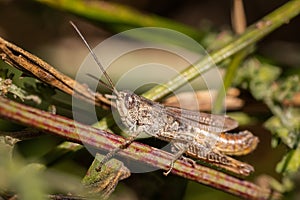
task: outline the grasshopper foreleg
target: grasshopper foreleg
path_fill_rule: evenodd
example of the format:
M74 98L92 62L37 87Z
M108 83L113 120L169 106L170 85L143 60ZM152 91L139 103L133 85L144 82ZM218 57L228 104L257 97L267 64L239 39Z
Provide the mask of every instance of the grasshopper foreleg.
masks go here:
M137 138L140 133L141 132L135 132L128 138L126 138L126 139L123 144L122 144L118 147L114 149L108 153L106 155L102 160L99 165L97 169L95 170L97 171L101 171L101 169L106 162L107 162L113 157L121 150L126 148Z

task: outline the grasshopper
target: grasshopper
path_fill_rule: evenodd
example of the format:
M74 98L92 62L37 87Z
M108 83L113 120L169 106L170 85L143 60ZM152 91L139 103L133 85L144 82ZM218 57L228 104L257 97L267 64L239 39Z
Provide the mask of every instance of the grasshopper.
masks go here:
M255 170L251 165L232 158L228 155L244 155L253 151L259 142L258 138L248 131L244 131L234 134L226 132L237 127L238 123L230 117L221 115L217 115L183 109L175 107L169 107L138 95L130 91L118 91L109 76L104 69L96 55L77 27L71 22L70 22L83 41L108 82L108 84L100 80L101 83L111 90L113 94L106 97L111 100L119 115L122 123L127 129L131 136L125 140L124 144L107 154L105 158L101 161L101 166L107 162L111 158L120 150L125 148L132 143L133 140L137 138L140 133L145 133L149 135L168 142L172 143L172 151L175 152L170 162L170 167L168 171L164 173L166 175L170 173L176 160L183 157L183 153L193 158L198 159L239 175L246 176ZM94 75L88 75L94 78Z

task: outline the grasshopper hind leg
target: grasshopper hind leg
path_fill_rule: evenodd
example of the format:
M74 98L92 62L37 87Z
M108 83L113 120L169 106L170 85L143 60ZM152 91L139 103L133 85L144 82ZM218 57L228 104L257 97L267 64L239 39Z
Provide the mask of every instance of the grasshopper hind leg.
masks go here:
M250 165L246 163L240 161L223 154L214 149L213 149L207 144L202 144L200 145L199 143L195 144L193 142L189 142L183 143L181 140L180 142L176 141L178 142L173 142L172 147L173 145L173 153L175 148L176 152L173 157L170 166L169 170L166 172L164 172L164 175L168 175L172 170L174 166L175 161L181 158L185 159L186 161L190 163L194 166L197 165L195 161L189 158L183 156L183 154L186 154L197 159L204 161L213 165L218 168L221 168L232 173L243 176L247 176L252 172L254 171L254 168Z
M248 164L235 159L221 153L216 150L212 150L208 152L197 152L198 157L199 159L207 161L209 163L211 163L216 166L222 168L235 174L243 176L247 176L254 171L254 168L250 165Z

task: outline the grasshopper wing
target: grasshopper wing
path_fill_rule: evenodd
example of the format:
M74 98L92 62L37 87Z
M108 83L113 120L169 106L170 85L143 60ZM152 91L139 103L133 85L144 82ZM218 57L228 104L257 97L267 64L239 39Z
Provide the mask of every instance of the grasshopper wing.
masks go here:
M181 123L209 131L218 133L221 132L225 132L233 129L237 127L238 126L238 122L231 118L227 116L204 113L205 112L194 111L183 109L175 107L170 107L166 106L165 109L167 114L178 120Z

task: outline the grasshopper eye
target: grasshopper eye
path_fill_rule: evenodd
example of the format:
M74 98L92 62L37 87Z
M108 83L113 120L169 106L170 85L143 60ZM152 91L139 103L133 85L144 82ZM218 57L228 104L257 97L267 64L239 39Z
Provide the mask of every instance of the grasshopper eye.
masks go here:
M128 93L125 97L125 105L127 109L133 109L131 108L135 107L136 101L133 95L129 94Z

